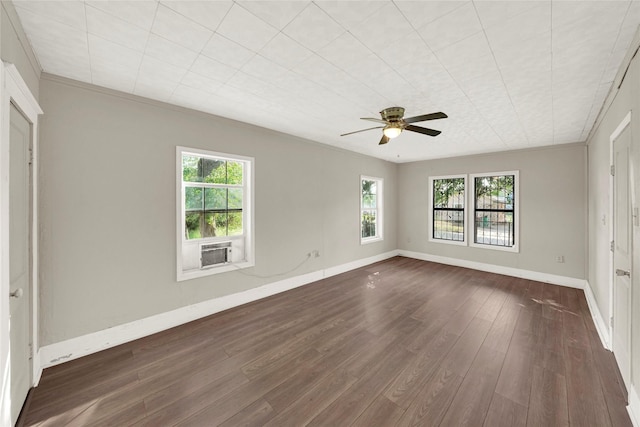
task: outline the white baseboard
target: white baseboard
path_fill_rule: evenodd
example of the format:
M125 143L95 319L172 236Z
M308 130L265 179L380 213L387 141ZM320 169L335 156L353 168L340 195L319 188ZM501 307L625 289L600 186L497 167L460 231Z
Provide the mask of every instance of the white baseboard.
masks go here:
M584 289L585 295L588 305L590 311L597 331L603 345L607 350L611 350L611 345L609 329L600 311L592 291L590 284L587 282Z
M39 352L41 369L56 365L162 331L174 327L232 308L314 282L319 280L393 257L398 255L398 251L391 251L382 254L275 282L245 291L191 305L100 331L41 347Z
M558 285L568 287L580 289L585 289L587 283L586 280L563 276L544 273L521 269L490 264L447 257L418 252L403 250L399 250L399 255L411 258L451 265L520 278Z
M631 419L632 423L634 427L640 427L640 400L633 384L628 391L628 398L629 404L628 402L627 410Z

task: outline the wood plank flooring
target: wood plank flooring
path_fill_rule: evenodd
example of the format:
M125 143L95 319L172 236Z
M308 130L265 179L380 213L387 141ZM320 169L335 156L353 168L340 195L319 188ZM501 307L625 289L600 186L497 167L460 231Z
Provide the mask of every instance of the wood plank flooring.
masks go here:
M39 386L34 389L20 421L26 426L460 426L574 426L621 427L632 426L625 408L626 399L612 354L603 349L588 310L583 291L445 265L397 257L221 313L126 344L45 370Z

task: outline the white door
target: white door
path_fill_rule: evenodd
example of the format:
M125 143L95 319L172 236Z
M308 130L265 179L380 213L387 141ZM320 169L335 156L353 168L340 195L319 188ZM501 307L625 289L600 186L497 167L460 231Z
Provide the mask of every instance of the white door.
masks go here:
M631 126L626 126L613 141L614 181L614 197L613 201L614 219L614 244L613 267L614 271L613 280L613 303L612 348L622 376L628 389L630 378L630 332L631 310L631 285L632 233L629 177L631 134Z
M11 411L12 423L16 421L31 385L31 282L31 174L30 170L31 130L30 124L15 107L11 104L10 119L10 187L9 191L10 241L10 326L11 400Z

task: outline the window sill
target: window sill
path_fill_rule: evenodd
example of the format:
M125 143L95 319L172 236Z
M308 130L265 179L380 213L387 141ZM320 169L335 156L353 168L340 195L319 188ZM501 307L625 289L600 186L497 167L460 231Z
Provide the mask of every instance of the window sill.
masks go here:
M432 243L445 244L449 245L462 246L468 246L467 242L465 241L458 241L442 239L433 238L429 238L429 242Z
M361 245L365 245L367 244L379 242L383 241L383 238L381 237L373 237L371 238L361 239Z
M177 280L178 282L214 275L226 272L234 271L251 267L255 266L255 262L243 261L217 267L213 267L204 269L192 270L187 271L178 273Z
M505 252L519 253L519 248L517 244L511 247L499 246L484 244L470 243L469 246L475 248L484 249L495 250Z

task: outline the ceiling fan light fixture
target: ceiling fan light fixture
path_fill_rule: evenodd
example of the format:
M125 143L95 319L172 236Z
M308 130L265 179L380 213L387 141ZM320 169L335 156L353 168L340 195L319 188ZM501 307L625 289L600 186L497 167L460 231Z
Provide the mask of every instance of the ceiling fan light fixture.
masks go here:
M383 134L390 139L391 139L395 138L401 134L402 130L402 128L398 126L392 125L387 125L383 130Z

